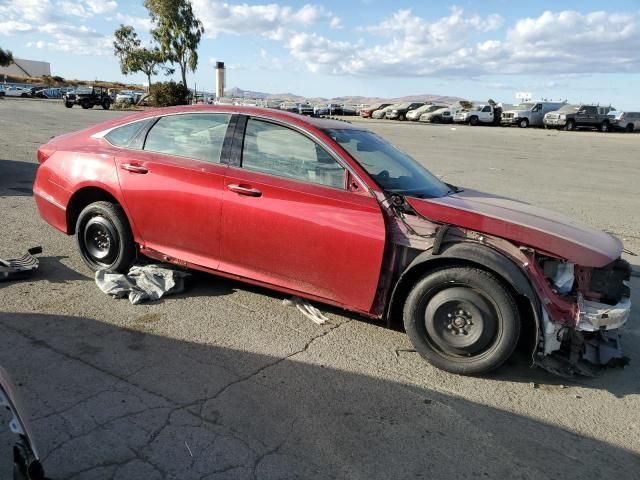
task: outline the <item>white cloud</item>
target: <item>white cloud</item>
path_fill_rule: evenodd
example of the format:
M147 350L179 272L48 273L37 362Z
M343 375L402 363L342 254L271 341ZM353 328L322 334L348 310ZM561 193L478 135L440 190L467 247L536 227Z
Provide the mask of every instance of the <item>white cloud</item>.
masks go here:
M29 32L33 30L33 26L31 24L19 21L11 20L0 22L0 35L11 36L16 34Z
M133 26L137 30L141 30L137 33L146 33L150 31L152 27L152 23L150 17L138 17L130 15L117 12L115 17L117 21L123 24Z
M193 7L196 14L202 21L205 29L205 37L216 38L220 33L236 35L259 35L275 40L284 40L289 30L305 29L318 22L334 22L335 15L321 6L307 4L298 9L280 5L276 3L250 5L246 3L238 4L232 4L211 0L192 0Z
M463 9L454 7L447 16L431 21L415 15L409 10L399 10L388 19L377 25L361 28L360 31L373 37L365 43L340 42L312 33L296 33L286 44L292 56L305 63L309 71L339 74L400 76L432 76L534 73L538 74L559 73L640 71L640 32L638 15L624 15L604 12L580 13L572 11L545 12L538 17L521 19L504 32L500 31L503 21L499 15L478 16L466 14Z

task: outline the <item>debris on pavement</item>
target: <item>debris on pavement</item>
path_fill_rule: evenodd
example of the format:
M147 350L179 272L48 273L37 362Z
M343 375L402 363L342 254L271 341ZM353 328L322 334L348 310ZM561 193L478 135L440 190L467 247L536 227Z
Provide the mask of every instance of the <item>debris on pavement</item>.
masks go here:
M34 273L39 268L39 260L33 256L42 253L42 247L35 247L28 249L27 253L20 258L5 260L0 258L0 281L8 281L25 278Z
M98 270L95 274L95 281L102 292L117 298L127 297L132 304L138 304L144 301L155 301L166 295L179 293L185 290L184 279L191 275L186 272L162 265L150 264L148 265L137 265L132 267L127 274L110 273L105 270Z
M308 318L316 324L321 325L327 322L328 318L322 314L320 310L313 306L307 301L299 297L294 296L289 299L284 299L282 303L287 306L295 306L304 316Z

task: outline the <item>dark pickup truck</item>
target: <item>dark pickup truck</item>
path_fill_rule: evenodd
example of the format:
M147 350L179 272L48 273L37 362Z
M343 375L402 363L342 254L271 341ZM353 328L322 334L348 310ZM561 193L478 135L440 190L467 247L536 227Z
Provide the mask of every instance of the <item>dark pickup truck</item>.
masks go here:
M577 105L566 105L558 110L547 113L544 117L543 121L545 128L555 128L570 131L582 128L598 129L603 132L607 132L612 129L611 118L607 115L609 111L614 110L613 107L605 107L589 105Z

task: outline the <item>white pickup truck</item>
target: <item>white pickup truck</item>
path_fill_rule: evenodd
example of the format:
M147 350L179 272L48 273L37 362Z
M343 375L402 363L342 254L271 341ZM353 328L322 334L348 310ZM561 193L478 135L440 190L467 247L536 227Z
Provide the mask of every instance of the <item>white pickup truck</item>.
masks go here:
M467 123L474 126L480 124L493 124L500 120L502 108L498 107L494 107L489 104L474 104L472 108L468 109L464 109L455 114L453 120L456 123Z

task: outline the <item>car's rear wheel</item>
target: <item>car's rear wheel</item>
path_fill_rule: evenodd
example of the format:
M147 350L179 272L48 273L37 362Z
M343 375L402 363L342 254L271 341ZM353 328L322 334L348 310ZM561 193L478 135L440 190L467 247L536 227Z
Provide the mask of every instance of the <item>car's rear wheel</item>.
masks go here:
M81 102L81 107L84 109L88 109L92 107L92 106L88 101L85 101Z
M568 131L574 131L575 129L575 122L572 120L568 120L565 125L565 130Z
M127 272L135 257L136 251L132 232L123 209L119 205L109 202L101 201L90 204L81 211L76 224L76 238L81 255L88 267L95 271L102 269L112 272L118 272L123 273Z
M111 104L109 100L104 100L102 104L102 108L105 110L108 110L110 108Z
M407 297L404 309L404 324L406 331L417 351L422 357L437 367L453 373L472 375L486 373L498 367L508 359L516 347L520 332L520 319L514 298L497 277L489 272L475 268L461 267L450 267L431 272L418 281Z
M634 131L634 124L628 124L625 129L626 132L630 133Z
M599 130L602 132L609 132L610 128L609 127L609 122L607 121L603 121L600 126Z
M469 120L469 124L473 126L474 126L478 125L479 121L478 117L476 116L472 116Z
M520 128L527 128L529 125L529 120L526 118L524 118L520 120L518 124Z
M73 107L73 103L71 102L65 102L65 107L67 108L71 108Z

